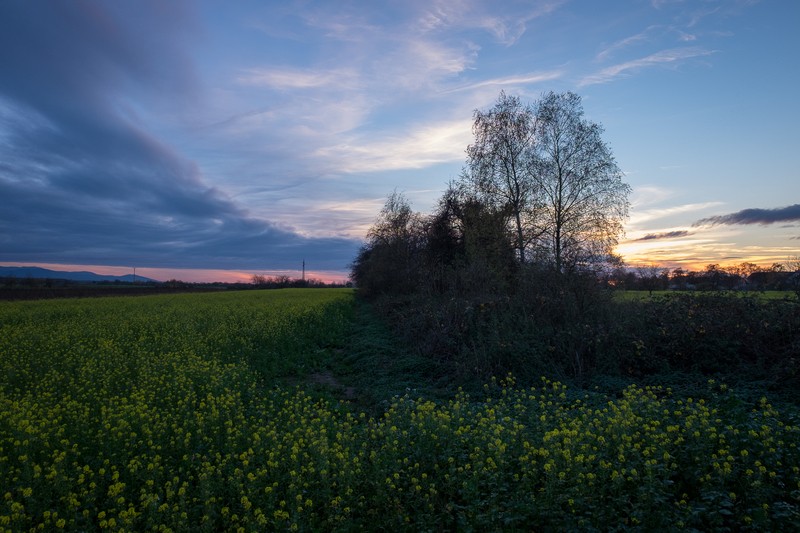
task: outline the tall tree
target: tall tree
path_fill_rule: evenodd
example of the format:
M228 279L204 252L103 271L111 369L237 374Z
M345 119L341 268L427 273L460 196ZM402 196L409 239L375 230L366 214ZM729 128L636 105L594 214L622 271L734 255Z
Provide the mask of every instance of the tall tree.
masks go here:
M603 130L601 126L585 119L580 97L572 92L558 94L551 92L544 95L536 104L535 117L534 155L537 190L541 204L537 220L541 232L540 247L550 258L556 270L560 272L571 270L576 266L607 258L623 231L622 225L628 214L630 187L622 181L622 173L615 161L611 151L601 137Z
M478 200L471 189L462 182L451 182L440 201L437 209L429 219L426 245L429 277L435 280L437 267L447 265L451 285L462 293L489 292L507 289L517 270L516 250L507 226L509 219L505 210L498 210Z
M351 266L351 278L365 294L392 293L402 293L414 290L419 280L425 236L421 216L412 210L408 201L402 194L394 192L388 198L376 221L367 234L367 241L362 247Z
M534 226L531 222L535 211L536 185L533 172L533 146L536 129L536 117L530 106L522 104L519 98L501 93L495 105L487 111L475 110L473 130L475 141L467 147L468 178L481 200L498 212L507 212L514 235L514 241L520 263L525 261L526 249L534 237L531 232Z

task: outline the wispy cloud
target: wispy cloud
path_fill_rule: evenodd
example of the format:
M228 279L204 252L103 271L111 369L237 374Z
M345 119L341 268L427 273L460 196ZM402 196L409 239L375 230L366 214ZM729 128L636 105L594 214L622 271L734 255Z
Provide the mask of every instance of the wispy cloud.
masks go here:
M414 26L425 32L437 32L456 29L481 29L492 35L496 41L507 46L515 44L525 33L530 22L556 11L566 1L562 0L551 0L532 3L504 3L502 10L487 10L484 3L467 0L437 0L420 4L425 5Z
M185 55L186 44L180 38L188 16L178 9L155 2L140 11L138 3L84 3L47 6L37 3L0 4L0 113L3 133L0 147L0 195L4 203L0 215L0 262L16 260L172 267L246 268L261 265L267 254L275 266L294 264L304 254L333 269L347 263L358 246L354 239L306 237L281 224L250 212L204 174L200 167L152 131L148 131L125 109L133 107L189 109L201 92ZM142 27L153 28L154 40L143 40L135 25L125 24L134 15Z
M303 89L322 88L339 90L356 88L357 75L350 69L321 70L309 69L300 69L285 67L270 68L266 67L247 69L237 78L236 82L247 85L263 86L278 89Z
M633 210L631 214L630 225L639 225L643 223L668 217L675 215L698 211L721 205L721 202L713 201L712 202L694 203L678 205L664 208L656 208L644 210Z
M473 90L488 87L523 86L539 84L544 82L556 80L563 77L564 72L561 70L553 70L543 72L533 73L517 76L512 76L489 79L473 83L442 91L444 93L449 93Z
M650 233L644 236L634 240L633 242L646 241L669 239L684 237L692 235L689 231L683 230L676 230L674 231L665 232L659 233Z
M364 139L353 139L349 142L320 149L314 154L319 157L334 158L339 162L338 171L351 173L360 172L421 168L444 162L461 161L464 157L464 150L471 139L471 119L462 119L452 121L423 125L417 125L400 135L391 136L377 141L368 141Z
M757 224L762 225L767 225L781 222L796 221L800 221L800 204L793 205L781 208L766 209L756 208L746 209L733 213L705 218L699 220L692 225L694 226L739 225Z
M466 42L456 46L429 39L404 39L401 43L396 43L391 51L387 52L385 59L371 65L372 78L371 85L383 91L401 89L414 92L438 89L443 81L452 80L472 66L477 56L478 48Z
M669 199L675 195L675 191L660 186L652 185L635 186L631 200L632 208L638 210L649 205L657 204Z
M651 5L656 9L660 9L665 6L670 5L681 4L685 2L685 0L651 0Z
M596 59L598 61L604 61L616 52L624 49L636 44L650 40L655 30L661 28L661 26L651 25L644 30L636 34L617 41L607 47L597 54Z
M697 47L689 47L685 48L676 48L660 51L642 58L625 62L605 68L596 73L585 77L577 84L582 87L596 84L607 83L612 81L630 72L661 65L674 64L693 58L711 55L715 51Z

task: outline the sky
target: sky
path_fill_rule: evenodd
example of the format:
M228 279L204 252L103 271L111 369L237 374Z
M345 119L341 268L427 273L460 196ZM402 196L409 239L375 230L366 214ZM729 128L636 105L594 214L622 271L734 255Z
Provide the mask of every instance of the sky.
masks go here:
M547 91L573 91L581 96L586 118L604 126L603 135L632 189L630 217L617 250L629 265L653 264L689 268L748 261L767 266L800 254L800 173L799 169L800 2L789 0L535 0L259 1L215 2L3 0L0 4L0 264L125 274L189 281L242 281L255 274L298 276L303 260L309 277L341 281L388 194L402 191L417 211L430 212L446 187L463 169L474 110L491 108L501 90L532 103Z

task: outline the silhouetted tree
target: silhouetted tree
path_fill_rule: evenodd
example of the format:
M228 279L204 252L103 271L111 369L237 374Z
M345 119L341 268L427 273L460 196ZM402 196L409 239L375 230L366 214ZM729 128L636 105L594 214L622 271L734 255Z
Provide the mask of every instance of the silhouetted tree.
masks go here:
M477 200L492 208L497 213L507 212L514 232L514 242L520 262L525 262L525 250L536 236L533 220L535 216L537 192L534 171L533 149L536 135L536 118L530 106L523 105L518 97L507 95L502 91L496 103L489 111L475 110L474 115L473 132L476 140L467 147L468 180L477 194Z
M787 285L795 292L799 300L800 298L800 256L793 256L788 259L786 263L786 270L792 273L787 280Z
M351 267L351 278L365 294L412 292L417 287L421 271L424 234L421 217L413 212L407 200L402 194L395 192L388 198L375 223L367 234L367 242L361 249Z
M643 289L647 290L651 297L654 290L663 290L667 288L669 277L669 270L658 265L655 264L651 265L643 265L636 268L640 283Z
M683 268L678 267L672 271L670 280L675 288L681 290L685 290L688 285L688 278L687 273Z
M531 257L550 263L555 270L562 273L607 260L623 231L622 225L628 214L630 187L622 181L622 172L616 164L610 149L602 139L603 127L585 119L580 97L573 93L547 93L532 106L523 104L519 98L501 93L496 104L487 111L475 111L473 129L475 140L468 148L467 172L462 180L479 202L508 217L508 225L520 263Z
M601 138L603 127L585 119L580 97L570 92L560 94L549 92L536 104L535 169L538 195L541 201L541 216L537 218L543 238L540 242L558 272L568 271L579 265L606 259L623 232L622 224L628 215L630 187L622 181L622 174L613 157L611 150Z

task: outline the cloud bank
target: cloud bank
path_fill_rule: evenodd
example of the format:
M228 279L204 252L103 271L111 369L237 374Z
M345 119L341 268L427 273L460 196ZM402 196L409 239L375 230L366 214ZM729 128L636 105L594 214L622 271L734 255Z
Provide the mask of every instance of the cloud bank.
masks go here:
M800 204L796 204L789 206L780 208L766 209L755 208L745 209L734 213L710 217L701 219L694 223L693 226L740 225L746 225L753 224L766 225L783 222L789 222L800 221Z
M296 266L304 257L318 268L342 268L356 252L356 242L347 239L303 237L291 229L253 215L208 181L196 165L142 125L136 109L166 110L196 104L200 93L193 66L183 48L193 39L187 32L194 22L180 3L75 3L3 2L0 6L0 180L3 208L0 212L0 261L25 261L89 263L105 265L134 264L162 267L252 268ZM147 40L132 30L131 19L140 28L150 28Z
M644 236L633 241L634 242L649 241L656 240L669 239L689 236L692 235L690 232L683 230L674 231L659 233L651 233Z
M725 43L710 33L728 29L724 10L711 17L682 2L646 4L628 15L631 4L593 10L565 1L414 0L386 3L265 2L257 4L143 0L12 1L0 4L0 261L260 270L295 268L303 258L317 269L344 270L389 190L414 190L416 206L433 201L464 162L474 109L490 107L500 89L532 99L541 91L590 86L588 102L602 113L603 84L626 78L625 89L650 93L646 80L666 70L724 62ZM701 216L711 202L668 207L659 191L651 191L661 200L638 205L629 226L649 244L664 247L692 244L669 231ZM654 227L646 222L670 217Z

